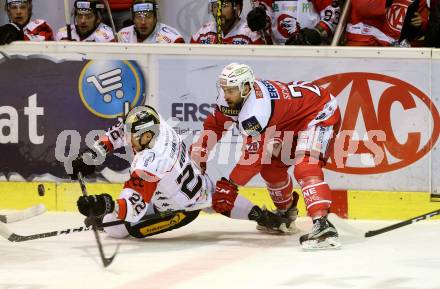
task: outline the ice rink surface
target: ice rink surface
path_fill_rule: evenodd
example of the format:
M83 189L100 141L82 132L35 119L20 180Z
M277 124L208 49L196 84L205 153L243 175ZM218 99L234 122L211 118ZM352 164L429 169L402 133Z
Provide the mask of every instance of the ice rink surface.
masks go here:
M299 236L311 229L311 221L307 218L300 218L296 223L303 232L290 236L266 235L256 231L254 223L227 219L220 215L202 215L192 223L180 229L143 240L130 239L117 241L101 235L106 255L111 256L117 243L121 244L120 251L112 264L106 270L102 267L93 233L89 231L19 243L13 243L0 238L0 289L60 289L64 288L87 289L159 289L204 288L208 289L255 288L275 289L280 288L346 288L405 289L424 288L429 289L440 288L440 221L424 221L367 239L360 239L341 232L342 249L336 250L307 252L302 250L298 241ZM15 233L25 235L82 226L82 217L76 213L46 213L31 219L6 225ZM349 221L354 225L364 229L376 229L394 222L383 222Z

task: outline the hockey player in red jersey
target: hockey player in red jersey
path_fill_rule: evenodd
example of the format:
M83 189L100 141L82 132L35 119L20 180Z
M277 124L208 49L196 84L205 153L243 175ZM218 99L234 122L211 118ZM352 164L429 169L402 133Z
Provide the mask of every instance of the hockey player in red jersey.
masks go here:
M317 45L329 43L339 21L340 11L340 7L339 0L252 0L254 8L247 14L247 21L248 25L252 31L266 31L269 38L271 36L274 44L301 45Z
M30 41L46 41L53 40L53 32L51 28L45 20L39 19L31 20L32 12L32 0L6 0L5 9L8 15L10 23L0 27L0 45L7 44L13 41L21 40Z
M226 44L239 44L243 45L248 44L265 44L263 40L259 34L250 30L246 23L246 19L241 16L241 14L243 7L243 0L222 0L221 17L221 43ZM217 0L209 0L209 9L214 19L209 22L204 24L191 38L191 43L210 44L215 44L219 43L219 36L217 30L217 15L218 7Z
M229 176L229 182L243 187L252 178L258 174L263 178L279 215L290 218L291 222L288 226L265 228L271 232L296 233L294 222L297 215L296 205L298 200L297 192L292 192L293 187L291 178L286 171L290 166L294 165L294 175L302 190L308 214L313 218L314 227L311 233L301 236L300 241L303 247L307 249L335 247L339 246L337 231L327 219L327 216L331 202L331 191L324 179L322 168L325 164L341 119L336 99L324 89L308 82L298 81L287 83L271 80L255 80L252 70L248 65L233 63L225 67L218 78L219 94L215 111L206 118L200 138L192 146L192 157L199 162L202 172L206 167L206 162L209 151L221 138L224 131L234 122L244 137L243 154ZM257 229L264 229L260 225Z
M429 11L427 5L426 0L358 0L352 2L351 14L346 29L346 45L351 46L407 46L406 42L410 42L422 36L427 31Z
M214 210L232 218L256 221L259 225L272 226L280 226L286 219L278 216L253 204L245 198L239 195L237 187L225 180L218 180L217 185L218 191L208 176L200 172L191 159L184 143L179 136L160 116L151 106L139 106L130 111L125 120L112 127L99 141L95 143L94 150L88 150L76 158L72 163L73 171L71 176L75 179L79 171L84 175L90 175L94 170L93 159L97 160L112 151L126 145L131 145L134 155L130 170L130 178L126 181L118 199L114 201L109 194L92 195L87 197L80 197L77 203L79 211L88 217L91 209L94 215L106 222L114 221L118 219L126 221L125 225L121 225L103 228L109 235L116 238L121 238L129 236L141 238L175 229L185 225L194 220L202 209ZM158 212L172 212L180 211L162 218L148 218ZM235 203L230 204L226 200L232 196Z
M63 40L75 41L94 42L115 42L116 40L112 30L109 26L101 22L102 12L104 9L104 4L99 0L76 0L74 4L74 14L75 24L70 25L71 35L69 35L66 25L59 29L55 37L56 41Z

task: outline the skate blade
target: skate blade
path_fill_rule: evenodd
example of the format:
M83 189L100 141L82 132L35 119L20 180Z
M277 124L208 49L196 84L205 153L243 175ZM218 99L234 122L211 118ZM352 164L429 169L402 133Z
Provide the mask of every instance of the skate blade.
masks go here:
M338 237L330 237L320 242L317 240L310 240L306 241L301 244L302 248L307 251L320 250L328 250L339 249L341 248L341 244L339 241Z
M269 228L262 226L258 225L257 224L256 229L262 233L274 235L279 235L284 234L283 232Z
M257 225L256 229L261 232L266 234L277 235L290 235L294 234L300 231L296 228L295 227L295 231L289 231L289 229L287 228L285 228L286 231L281 230L281 227L280 229L276 229L268 228L263 226Z
M279 229L279 230L285 234L290 235L298 233L300 231L293 223L289 226L291 227L288 227L284 224L281 225Z

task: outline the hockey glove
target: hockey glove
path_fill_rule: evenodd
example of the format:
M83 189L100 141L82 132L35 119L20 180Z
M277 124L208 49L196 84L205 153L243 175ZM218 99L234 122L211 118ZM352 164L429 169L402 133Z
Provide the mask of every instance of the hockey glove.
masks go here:
M112 198L109 194L102 194L98 195L82 196L78 198L77 205L78 209L81 214L88 217L89 217L91 213L94 217L100 217L113 212L115 207L115 203Z
M77 176L78 172L81 172L83 176L87 176L91 175L95 172L96 164L96 160L98 156L96 152L90 149L86 149L75 158L72 162L72 170L73 170L72 174L69 174L72 180L77 180Z
M249 213L248 218L255 221L261 226L277 231L281 226L283 224L287 224L292 222L289 218L278 215L264 208L262 210L259 206L254 206Z
M15 24L13 23L9 23L0 27L0 45L8 44L14 41L20 40L24 40L24 35L23 31Z
M289 38L287 40L285 44L286 45L320 45L322 41L321 35L319 31L316 29L304 28L299 31L299 32L294 34Z
M212 208L218 213L228 213L233 209L235 200L238 195L238 189L236 185L231 182L227 179L223 177L216 182L216 186L215 191L212 197Z
M247 22L248 26L253 32L261 30L266 28L267 24L267 16L266 11L263 7L259 6L254 8L248 13L247 18Z

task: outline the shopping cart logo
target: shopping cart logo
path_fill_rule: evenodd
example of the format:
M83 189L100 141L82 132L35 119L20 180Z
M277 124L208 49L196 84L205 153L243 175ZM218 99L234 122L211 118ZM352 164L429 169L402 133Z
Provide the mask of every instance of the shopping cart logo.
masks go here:
M104 102L109 103L112 101L112 95L109 93L114 91L117 99L123 99L124 93L121 88L123 87L121 73L122 75L122 69L114 69L114 70L101 74L97 76L90 76L85 80L89 83L92 83L103 97Z
M145 89L144 78L142 73L136 62L132 61L107 60L105 61L89 61L84 67L79 78L78 85L80 98L87 109L95 115L105 118L115 118L124 114L124 107L128 102L132 108L143 103L145 96Z

